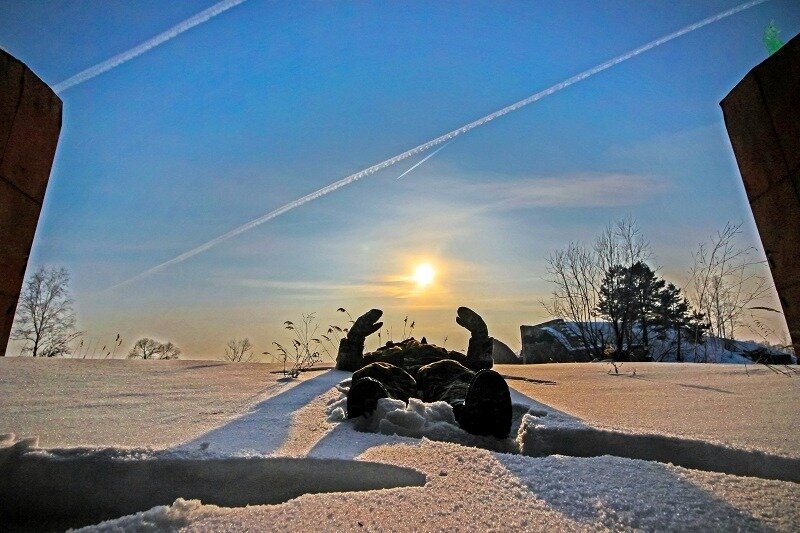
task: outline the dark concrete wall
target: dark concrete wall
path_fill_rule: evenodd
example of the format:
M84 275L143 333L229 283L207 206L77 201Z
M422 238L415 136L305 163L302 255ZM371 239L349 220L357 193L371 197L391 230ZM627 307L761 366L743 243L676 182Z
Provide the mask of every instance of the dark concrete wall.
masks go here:
M62 113L62 102L50 88L22 63L0 49L0 356L5 354L6 348L23 279L47 185L61 127Z
M761 239L795 348L800 353L800 38L799 35L747 74L721 103L727 129Z

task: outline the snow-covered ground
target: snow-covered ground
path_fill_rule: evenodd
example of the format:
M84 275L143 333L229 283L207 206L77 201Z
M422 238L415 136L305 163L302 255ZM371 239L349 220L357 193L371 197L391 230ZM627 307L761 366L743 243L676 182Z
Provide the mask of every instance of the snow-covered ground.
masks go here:
M448 405L383 402L376 417L356 430L354 421L342 421L341 400L348 373L333 371L307 373L298 381L281 381L268 365L218 363L203 361L91 361L0 358L0 433L15 433L0 444L0 497L5 509L15 506L44 521L27 525L79 525L130 514L94 528L109 530L186 529L195 530L436 530L601 530L605 529L800 530L800 453L795 411L800 401L800 374L780 375L762 367L723 365L625 363L617 375L609 375L610 364L502 366L496 368L510 377L555 381L552 385L511 378L516 419L513 438L502 441L471 436L453 425ZM71 521L41 517L78 508L92 511ZM39 436L38 447L21 439Z

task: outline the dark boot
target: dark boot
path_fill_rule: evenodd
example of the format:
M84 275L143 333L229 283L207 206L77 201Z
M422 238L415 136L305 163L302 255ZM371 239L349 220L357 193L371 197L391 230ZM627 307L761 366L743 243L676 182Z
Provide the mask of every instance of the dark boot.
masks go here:
M369 377L365 377L356 381L352 384L347 396L347 418L355 418L364 415L369 415L373 413L377 405L378 399L390 397L384 387L378 380Z
M476 374L472 381L462 404L458 402L453 402L454 414L461 428L472 434L505 438L509 436L512 420L512 411L510 391L503 377L498 373L492 370L482 370Z

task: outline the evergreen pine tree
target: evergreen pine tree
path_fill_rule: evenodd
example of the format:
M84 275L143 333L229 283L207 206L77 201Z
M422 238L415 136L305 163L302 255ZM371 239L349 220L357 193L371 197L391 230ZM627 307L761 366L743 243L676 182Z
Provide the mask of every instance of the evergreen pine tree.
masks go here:
M681 290L670 282L660 289L657 295L658 302L655 310L656 320L656 328L659 333L660 338L667 340L670 332L674 332L676 339L676 361L683 361L682 352L682 333L689 324L690 317L689 312L689 304L687 300L681 296Z
M610 323L614 334L615 346L615 351L618 356L623 353L631 324L632 313L634 309L633 294L630 269L620 265L614 265L609 268L600 287L597 311L602 317Z
M649 348L649 334L650 326L654 318L656 306L658 305L660 291L664 289L666 282L661 278L657 277L650 267L642 262L637 262L630 267L629 276L631 287L633 314L633 319L630 325L631 330L635 323L640 325L642 343L645 348Z
M688 301L683 297L679 288L656 275L648 265L642 262L637 262L629 267L615 265L608 269L599 291L599 301L596 309L600 316L609 322L614 333L615 351L618 357L634 346L634 332L637 325L641 335L641 343L649 352L651 335L654 331L662 340L672 337L676 339L677 360L682 361L681 342L689 330L700 337L707 328L703 315L691 311Z

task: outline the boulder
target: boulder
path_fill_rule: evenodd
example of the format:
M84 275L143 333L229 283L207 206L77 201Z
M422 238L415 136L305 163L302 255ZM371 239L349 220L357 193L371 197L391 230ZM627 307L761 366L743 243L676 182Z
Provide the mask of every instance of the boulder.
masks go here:
M497 339L493 339L492 358L495 364L518 364L522 362L520 357L507 345Z

